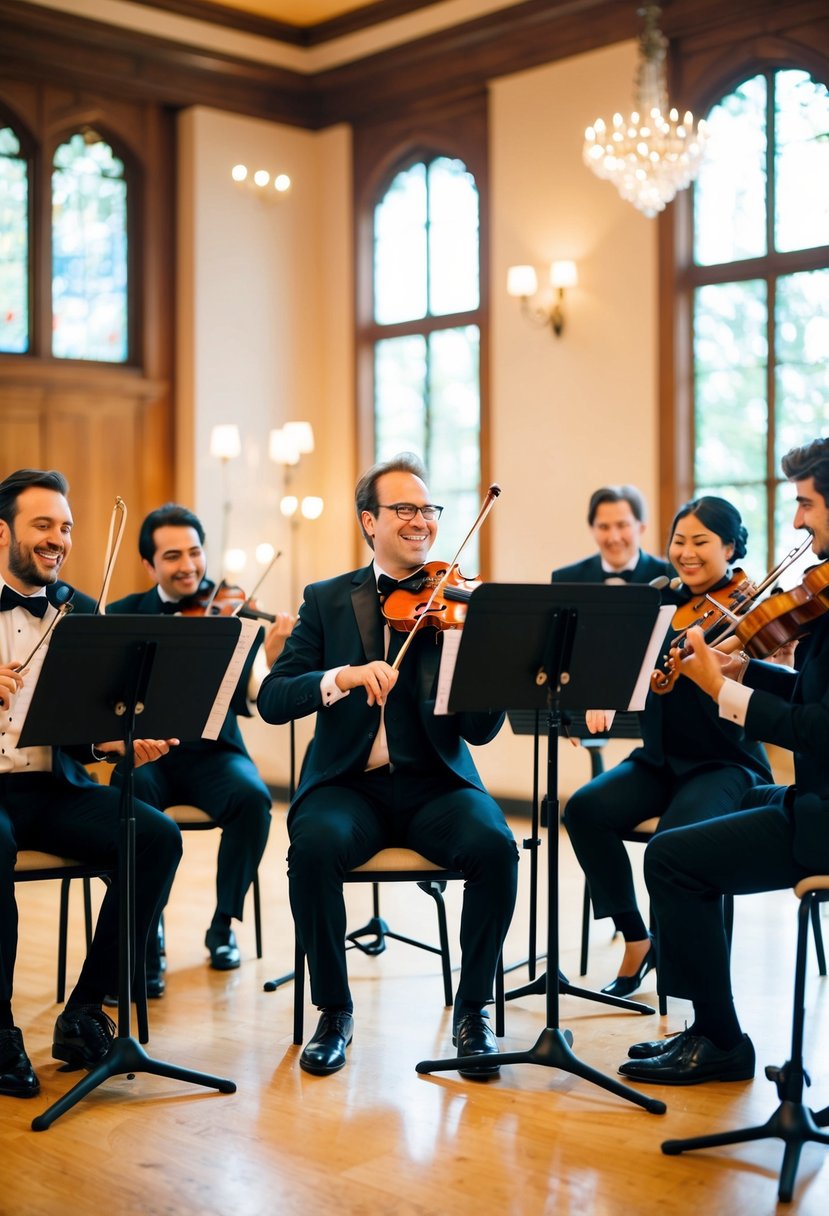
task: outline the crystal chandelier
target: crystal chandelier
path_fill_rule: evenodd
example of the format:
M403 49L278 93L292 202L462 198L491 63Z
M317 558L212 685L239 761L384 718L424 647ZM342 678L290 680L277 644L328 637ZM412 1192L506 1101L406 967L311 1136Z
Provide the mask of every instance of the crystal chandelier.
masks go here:
M648 216L653 216L693 181L699 171L707 135L705 121L696 123L692 114L687 111L681 120L677 109L668 108L666 65L668 41L657 26L660 7L650 3L637 11L644 21L639 43L639 59L635 81L634 110L626 119L619 113L614 114L610 130L601 118L586 129L583 159L596 175L613 183L622 197Z

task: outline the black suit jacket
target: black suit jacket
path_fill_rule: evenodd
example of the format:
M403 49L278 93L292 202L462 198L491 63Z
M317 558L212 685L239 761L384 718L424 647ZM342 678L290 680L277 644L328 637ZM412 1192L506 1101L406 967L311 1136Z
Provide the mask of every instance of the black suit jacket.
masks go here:
M258 638L249 652L242 674L232 697L230 706L217 740L203 740L181 744L167 756L161 758L158 763L168 764L184 762L181 758L193 750L219 744L241 754L248 755L237 721L237 716L252 717L247 700L247 688L254 657L263 635L261 630ZM162 611L162 603L156 586L147 591L131 594L108 605L106 610L108 614L159 615Z
M809 635L799 641L795 654L796 673L772 664L751 661L746 670L743 682L753 688L746 719L746 730L755 737L791 750L794 754L795 784L792 794L795 828L794 854L797 861L815 872L824 872L829 862L829 614L825 614L811 629Z
M361 665L384 657L384 636L373 565L307 587L297 622L277 662L259 691L258 709L265 720L278 725L319 711L314 736L305 759L294 804L319 785L363 772L380 724L380 707L368 706L365 690L359 688L324 710L319 686L326 671L345 665ZM440 644L418 650L418 703L422 727L439 760L467 785L484 789L465 742L483 744L494 738L504 719L504 714L469 713L435 716L433 712L440 653Z
M552 582L602 583L615 576L604 571L599 554L595 554L590 557L569 565L553 570L551 577ZM675 574L673 567L666 561L641 551L635 570L626 573L625 581L641 584L645 584L662 575L673 578Z

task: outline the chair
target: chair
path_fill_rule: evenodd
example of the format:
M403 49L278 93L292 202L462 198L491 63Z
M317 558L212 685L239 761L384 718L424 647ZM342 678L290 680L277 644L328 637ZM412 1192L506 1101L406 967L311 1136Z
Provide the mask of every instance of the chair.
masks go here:
M61 879L56 1000L60 1004L65 998L68 928L68 915L70 886L72 879L79 878L83 881L85 934L87 950L92 941L91 877L99 877L107 881L110 873L100 868L53 854L32 850L20 850L17 855L14 873L14 882L26 882L53 879Z
M215 829L221 827L208 813L196 806L182 804L165 807L164 812L177 823L182 832ZM252 882L253 896L256 954L257 960L262 958L261 904L258 869Z
M361 928L346 935L347 948L355 948L375 957L384 951L386 939L390 938L439 955L441 959L444 989L444 1003L449 1008L453 1002L453 994L446 914L443 894L447 881L464 880L461 872L444 869L412 850L394 847L384 849L345 876L345 883L373 883L373 917ZM385 882L414 882L435 900L438 918L439 942L437 946L392 932L379 914L379 884ZM295 937L294 994L294 1043L298 1045L303 1042L305 982L305 955L299 940ZM496 1008L495 1031L498 1036L504 1035L504 972L501 963L496 978ZM370 937L368 944L361 941L362 937Z
M813 927L820 974L826 976L826 965L822 939L817 933L820 904L829 901L829 874L804 878L793 890L799 901L791 1047L789 1060L780 1067L766 1065L765 1074L777 1087L780 1104L765 1124L729 1132L682 1140L666 1140L661 1147L666 1155L676 1155L688 1150L721 1146L776 1137L782 1139L785 1145L777 1196L781 1202L791 1202L800 1154L804 1143L811 1141L829 1145L829 1134L819 1129L829 1127L829 1106L815 1113L802 1102L804 1082L810 1084L803 1065L803 1045L807 951L810 919Z

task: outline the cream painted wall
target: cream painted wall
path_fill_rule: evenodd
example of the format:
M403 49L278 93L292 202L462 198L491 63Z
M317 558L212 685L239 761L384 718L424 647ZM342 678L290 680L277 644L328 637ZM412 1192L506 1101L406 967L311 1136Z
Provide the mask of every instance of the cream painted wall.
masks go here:
M348 131L343 126L318 134L199 108L181 114L179 129L179 329L178 370L179 440L178 493L194 505L207 530L210 574L215 578L221 565L222 501L231 501L227 544L245 550L248 564L238 579L248 592L259 576L255 546L266 541L284 552L257 597L264 608L296 611L304 584L349 564L353 540L343 532L342 505L350 500L354 477L350 144ZM308 419L314 427L317 447L291 474L288 488L282 470L268 459L268 431L291 419ZM245 723L251 748L266 780L284 784L288 771L288 730ZM291 176L292 190L268 203L230 180L230 170L238 162ZM286 488L300 496L319 493L327 503L321 519L292 526L280 515L279 502ZM235 421L242 432L242 455L223 467L208 454L212 426Z
M494 82L491 88L492 473L504 492L485 526L492 529L494 579L546 583L551 568L591 551L591 540L584 517L589 493L602 482L633 481L652 502L656 489L656 228L581 164L583 129L590 121L629 104L636 48L630 43ZM350 145L345 129L313 134L199 109L181 120L181 438L194 456L193 499L215 538L222 522L219 471L207 453L213 423L239 420L246 438L243 458L227 467L233 508L230 543L251 549L259 539L286 546L290 539L277 510L281 488L275 466L267 462L267 430L290 417L310 418L318 435L318 449L300 468L301 493L322 493L328 506L318 525L302 525L299 583L347 569L353 559L354 406L353 391ZM509 264L532 261L540 270L560 256L576 258L581 282L567 296L567 326L561 339L527 324L504 290ZM516 738L506 726L497 740L474 756L495 795L529 797L532 779L532 741ZM238 160L288 172L295 183L290 195L269 208L232 186L228 170ZM246 736L267 780L287 780L287 730L247 722ZM585 780L589 767L585 753L561 746L561 792ZM277 568L261 597L270 606L287 604L289 563ZM627 743L608 747L608 763L626 753ZM307 722L298 731L301 749L309 731ZM662 547L655 528L651 547Z
M495 580L511 582L547 582L552 568L586 555L594 549L585 516L590 492L604 483L633 482L654 502L657 486L656 350L656 227L581 164L582 133L590 122L629 105L636 59L635 44L628 43L493 82L490 114L492 339L492 473L504 490L492 517ZM565 294L566 326L561 338L529 324L505 289L508 265L534 263L542 282L552 259L571 258L578 262L579 285ZM475 758L493 793L526 794L532 770L530 741L514 737L508 727ZM590 771L586 753L563 743L560 749L560 788L564 793L583 782ZM628 753L630 744L614 742L606 748L608 764ZM659 530L652 526L649 538L655 550L664 548Z

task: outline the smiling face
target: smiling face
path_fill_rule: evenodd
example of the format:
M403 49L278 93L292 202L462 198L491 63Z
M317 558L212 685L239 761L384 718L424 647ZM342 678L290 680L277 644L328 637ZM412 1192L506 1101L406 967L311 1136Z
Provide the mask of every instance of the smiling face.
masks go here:
M795 481L797 506L794 522L794 528L808 530L813 536L812 550L818 558L824 560L829 559L829 506L820 493L816 490L813 478Z
M17 512L11 525L0 519L0 573L8 584L23 594L31 594L39 588L55 583L72 546L73 518L66 498L56 491L41 486L31 486L21 492L17 499Z
M188 526L165 525L156 528L153 534L155 549L152 563L142 558L146 570L166 594L173 600L179 600L195 594L205 574L206 562L204 550L195 529Z
M638 556L642 535L645 525L636 518L630 504L625 499L615 502L601 502L596 509L591 529L601 556L610 568L616 570L622 570Z
M384 474L377 480L376 489L378 507L376 515L368 511L362 512L361 521L363 528L373 541L376 560L381 569L394 578L401 578L418 569L425 563L438 531L437 520L426 521L419 512L408 522L400 519L394 510L387 509L393 504L408 503L420 507L430 504L431 500L424 482L412 474L398 471Z
M687 588L694 593L706 592L726 575L728 565L734 553L734 543L725 543L718 534L707 528L695 514L688 514L678 520L669 546L668 556Z

